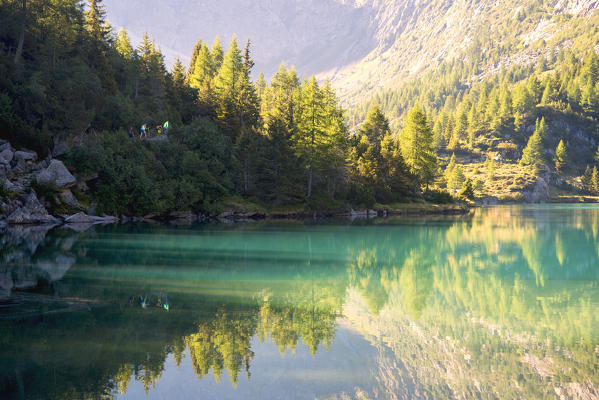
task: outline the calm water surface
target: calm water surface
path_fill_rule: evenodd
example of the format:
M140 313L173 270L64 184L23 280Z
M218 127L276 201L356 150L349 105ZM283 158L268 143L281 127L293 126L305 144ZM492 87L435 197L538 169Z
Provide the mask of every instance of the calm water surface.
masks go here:
M36 228L6 230L0 238L0 399L20 399L262 399L579 398L599 398L599 206L521 206L480 209L469 217L409 218L346 222L261 222L230 226L215 224L193 226L137 225L51 230Z

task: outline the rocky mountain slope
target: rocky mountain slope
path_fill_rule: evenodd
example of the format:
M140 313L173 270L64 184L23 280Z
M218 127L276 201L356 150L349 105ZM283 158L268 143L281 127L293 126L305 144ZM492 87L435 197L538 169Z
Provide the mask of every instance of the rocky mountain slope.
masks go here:
M262 0L255 2L236 0L221 1L215 0L176 0L167 2L156 0L129 0L125 2L116 0L105 0L110 23L117 28L125 26L135 41L139 41L145 31L156 37L157 41L167 56L167 62L179 55L184 62L188 61L197 39L211 43L218 34L225 47L233 35L237 35L242 45L250 37L256 64L255 71L262 71L269 75L274 73L282 61L295 66L303 73L309 74L331 69L358 61L374 48L373 36L370 32L370 17L368 9L356 6L353 2L329 0Z
M570 25L581 26L599 6L599 0L511 0L500 2L488 0L316 0L303 1L265 0L250 3L237 0L222 2L214 0L177 0L169 2L133 0L127 1L106 0L109 18L114 27L125 26L136 40L147 30L155 36L170 60L179 55L186 61L197 38L211 42L219 34L226 43L234 33L243 41L249 37L254 43L255 70L271 75L282 61L296 66L300 73L331 77L338 91L347 104L356 104L380 89L393 87L404 80L454 57L471 59L481 62L482 74L492 73L502 65L533 62L554 48L569 47L575 44L576 34ZM553 41L551 49L547 44Z

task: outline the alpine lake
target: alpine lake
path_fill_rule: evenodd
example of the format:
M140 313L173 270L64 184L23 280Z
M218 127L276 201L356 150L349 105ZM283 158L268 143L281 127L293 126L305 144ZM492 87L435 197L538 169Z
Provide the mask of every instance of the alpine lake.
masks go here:
M60 228L27 227L4 229L0 237L0 399L339 399L599 399L599 205L532 205L479 208L464 216L393 217L382 219L278 221L261 221L231 225L211 223L186 226L139 224Z

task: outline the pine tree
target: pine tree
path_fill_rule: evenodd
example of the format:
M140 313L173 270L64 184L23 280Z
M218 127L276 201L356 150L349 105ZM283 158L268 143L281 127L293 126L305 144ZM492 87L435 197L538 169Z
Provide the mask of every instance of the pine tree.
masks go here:
M192 72L191 70L188 80L189 84L192 88L201 89L208 88L211 90L213 75L213 60L208 48L205 44L200 46L195 57L195 61Z
M461 188L464 183L466 179L464 175L462 167L458 163L452 170L449 177L447 184L449 190L456 192Z
M593 187L592 180L592 175L593 171L589 165L587 165L584 173L581 179L582 186L584 190L591 192Z
M263 72L260 72L257 80L255 85L256 87L256 93L261 103L262 103L267 87L267 83Z
M594 156L594 160L599 163L599 146L596 151Z
M582 92L580 102L582 107L585 112L592 116L596 116L599 112L599 96L591 78L589 78Z
M567 152L566 147L562 139L560 141L556 149L556 153L554 161L555 161L555 168L557 173L562 173L564 169L567 165Z
M543 150L542 137L541 135L544 123L537 123L537 127L534 132L529 139L526 148L524 149L522 157L520 161L520 165L530 165L536 167L540 166L543 162Z
M596 165L595 167L594 165L592 172L590 182L590 188L593 193L598 194L599 192L599 172Z
M187 71L186 80L189 84L191 77L195 70L196 61L200 51L201 50L203 45L202 40L197 40L196 44L194 46Z
M297 120L297 133L295 139L295 145L298 156L303 160L306 166L308 178L306 198L310 199L312 192L314 176L314 171L317 167L316 165L319 160L317 156L323 152L319 150L326 145L324 138L325 132L322 124L324 116L322 93L314 76L308 81L304 81L300 89Z
M433 145L433 138L432 131L428 123L427 116L417 103L408 114L405 121L404 129L401 136L401 148L403 157L411 172L417 178L417 182L426 186L427 190L429 185L433 180L437 170L437 157Z
M462 200L469 200L473 201L475 197L474 191L472 183L470 179L466 179L462 185L460 190L458 194L458 198Z
M366 117L366 119L359 129L359 134L365 135L371 144L375 146L375 149L379 150L381 141L386 135L390 133L390 129L388 121L383 113L382 113L379 105L375 103L370 108Z
M554 100L555 96L553 86L550 79L547 79L546 85L542 95L541 104L546 105L550 105Z
M115 49L120 55L126 59L131 59L133 54L133 50L128 33L123 27L118 33L115 42Z
M213 43L211 53L211 57L213 61L213 71L212 75L215 76L219 73L221 67L224 61L224 53L219 36L216 36ZM235 40L237 46L236 38L232 38Z
M473 104L468 114L467 122L468 128L467 127L468 139L468 146L471 150L474 148L475 138L478 123L477 118L478 113L477 113L475 105Z
M97 44L102 43L106 43L110 34L110 30L106 23L106 13L104 5L102 4L103 0L89 0L88 8L85 13L88 30L91 36Z
M217 105L217 115L222 124L224 132L228 135L234 138L238 135L241 123L239 118L238 105L238 96L240 88L240 80L244 73L244 69L241 52L238 46L236 37L233 37L218 73L214 80L214 93ZM213 51L213 61L215 61L214 56L214 48Z
M89 6L85 13L85 22L91 41L88 48L88 52L90 63L97 70L98 74L101 78L104 88L113 94L117 92L117 87L112 67L108 60L107 54L108 44L108 40L110 33L110 29L105 20L106 12L101 0L89 0Z
M446 180L447 181L456 165L456 160L455 153L452 153L452 155L448 164L444 172L444 176Z
M526 118L531 112L535 104L535 96L531 93L529 89L526 85L520 84L516 90L514 94L514 98L513 103L515 122L514 123L517 130L520 129Z

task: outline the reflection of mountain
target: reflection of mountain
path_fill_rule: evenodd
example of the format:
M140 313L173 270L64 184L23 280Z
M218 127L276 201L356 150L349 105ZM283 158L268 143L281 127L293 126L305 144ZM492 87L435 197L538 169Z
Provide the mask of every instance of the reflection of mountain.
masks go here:
M45 279L61 278L54 296L94 302L91 311L44 315L37 320L0 320L1 343L0 391L17 397L21 386L30 397L90 397L131 390L131 381L150 392L162 379L169 358L192 365L196 377L220 379L225 371L234 386L244 375L255 379L256 343L272 342L282 356L293 354L302 342L308 352L318 356L334 345L337 326L361 334L377 350L376 389L359 386L371 398L465 398L480 397L539 398L561 393L564 397L597 396L599 339L597 235L599 231L599 210L555 210L504 208L482 210L469 219L455 219L386 221L347 226L270 223L229 227L173 228L108 227L74 236L63 231L50 233L37 244L25 259L28 266L45 265ZM157 296L169 296L170 313L154 305ZM146 295L152 300L146 310L128 299ZM58 267L72 264L66 274ZM54 371L51 381L45 371Z

